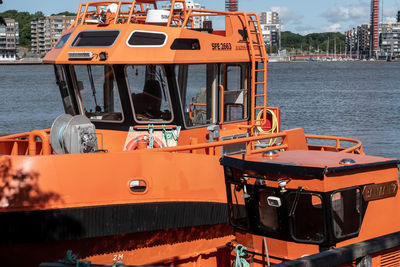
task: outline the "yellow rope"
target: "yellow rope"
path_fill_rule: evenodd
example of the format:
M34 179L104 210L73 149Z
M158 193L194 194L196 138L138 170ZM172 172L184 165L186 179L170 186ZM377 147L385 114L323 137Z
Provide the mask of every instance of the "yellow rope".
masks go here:
M271 129L267 131L265 130L263 130L262 126L257 126L256 129L259 133L268 135L269 134L278 133L279 131L279 124L278 119L276 115L272 110L268 109L267 108L267 113L271 114L272 120L272 122ZM260 111L257 116L256 121L261 121L261 118L263 114L263 110L260 110ZM269 144L269 146L271 146L278 141L277 140L276 138L274 139L270 139Z

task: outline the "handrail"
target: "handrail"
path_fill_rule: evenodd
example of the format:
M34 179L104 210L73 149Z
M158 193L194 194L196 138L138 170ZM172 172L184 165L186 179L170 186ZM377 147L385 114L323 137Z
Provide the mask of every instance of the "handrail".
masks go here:
M305 136L306 138L326 140L332 140L336 141L336 145L335 147L339 152L348 153L353 153L358 149L360 154L364 154L362 147L362 142L356 139L352 138L343 137L331 136L324 136L320 135L306 134ZM353 146L342 150L340 150L340 142L348 142L357 143Z
M9 135L2 136L0 137L0 141L7 140L20 139L24 138L28 138L31 132L26 132L24 133L20 133ZM48 134L50 133L50 129L44 129L40 131L43 131Z
M221 92L220 99L221 97L220 101L221 105L220 103L220 109L221 115L220 120L220 124L221 126L224 122L224 86L220 84L219 83L219 87Z
M247 143L269 139L279 138L283 138L287 136L287 131L283 131L279 133L270 134L266 135L260 135L249 137L244 138L219 141L208 143L203 143L181 146L174 147L160 148L155 149L156 151L169 152L176 152L189 151L201 149L221 147L222 146L241 143ZM320 139L335 140L337 141L336 150L343 153L355 153L358 148L360 154L364 154L362 148L362 144L359 140L351 138L330 136L312 135L305 135L306 138ZM264 148L256 149L252 149L247 153L254 154L275 150L279 150L283 149L285 150L289 148L287 144L284 143L271 146ZM341 150L340 141L351 142L355 143L355 145L351 147Z
M255 149L251 145L248 154L255 154L273 150L286 150L291 148L285 143L285 139L288 135L288 131L283 131L279 133L269 134L268 135L264 134L249 137L206 143L194 143L190 145L185 145L173 147L157 148L152 149L152 151L169 152L181 152L212 148L241 143L250 143L269 139L282 138L282 142L280 142L275 145L269 145L268 147ZM43 130L36 130L31 132L9 135L0 137L0 141L8 141L28 140L29 146L29 155L36 155L36 137L39 137L42 141L42 155L49 155L51 151L49 136L50 129L45 129ZM353 138L307 134L303 136L307 139L311 139L332 140L336 141L336 145L332 146L314 145L321 148L328 147L342 153L354 153L363 155L364 154L361 141ZM347 148L341 147L341 142L350 142L355 144ZM136 126L135 129L146 129L148 126ZM165 125L164 128L175 128L175 125ZM307 143L308 147L314 146Z
M131 24L136 12L136 6L140 6L141 12L145 12L143 4L153 4L155 9L157 9L157 2L163 0L144 0L122 1L114 1L111 0L107 1L98 1L88 2L84 4L82 3L80 4L75 21L72 26L76 26L85 24L86 17L89 15L100 15L101 12L98 8L100 6L105 6L111 4L116 4L118 5L115 18L109 22L116 24L121 23L118 19L122 13L126 13L129 14L126 21L122 22L122 24ZM176 27L177 25L172 25L172 21L178 21L178 26L181 27L186 27L188 23L193 17L204 16L222 16L231 15L242 16L245 14L252 14L254 13L234 12L220 11L201 9L191 9L186 7L186 0L172 0L171 3L169 18L167 23L167 27L173 26ZM130 5L129 12L123 12L121 10L122 5ZM182 3L183 7L177 11L175 11L175 3ZM97 14L93 14L93 12L88 12L89 7L96 7L97 9ZM82 11L83 6L84 10Z
M38 137L41 139L42 143L42 154L45 155L50 155L51 148L50 147L50 142L48 134L44 131L40 130L35 130L29 133L29 155L32 156L36 155L36 140L34 140Z
M204 143L189 145L180 146L174 147L160 148L154 149L155 151L170 152L178 152L194 150L198 149L213 148L228 145L240 143L246 143L268 139L275 138L284 137L287 135L286 132L280 132L282 133L278 133L267 135L261 135L243 138L212 142L208 143ZM277 147L279 146L272 146L268 148L267 147L265 151L267 151L281 149ZM289 147L286 145L282 145L278 147L284 148L282 149ZM259 149L260 152L265 149Z

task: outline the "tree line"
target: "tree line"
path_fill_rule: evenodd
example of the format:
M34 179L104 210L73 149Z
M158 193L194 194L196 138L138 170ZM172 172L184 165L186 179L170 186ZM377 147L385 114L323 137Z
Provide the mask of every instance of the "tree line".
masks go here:
M289 51L298 53L301 52L309 52L313 53L322 52L326 52L333 53L335 49L334 45L336 42L336 53L344 53L345 41L345 35L341 33L337 32L317 33L313 33L305 35L296 34L288 31L283 31L285 32L281 32L281 48Z
M287 31L281 32L281 49L285 49L291 52L310 51L314 53L318 51L322 52L326 52L328 42L329 40L329 53L334 51L334 41L336 38L336 49L337 53L344 50L344 46L345 40L344 35L338 32L320 33L315 33L304 35L294 33ZM0 13L0 24L5 21L1 18L11 18L16 20L19 24L19 42L20 46L30 48L31 46L31 20L42 17L45 15L40 11L33 14L26 12L19 12L16 10L7 10L7 11ZM67 11L51 15L56 15L75 16L76 14ZM278 48L273 46L267 48L268 53L276 53ZM0 4L2 4L2 0L0 0Z

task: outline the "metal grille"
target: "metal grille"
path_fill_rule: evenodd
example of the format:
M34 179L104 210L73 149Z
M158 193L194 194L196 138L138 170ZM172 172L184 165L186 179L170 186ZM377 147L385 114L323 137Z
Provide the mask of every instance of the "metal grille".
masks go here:
M400 266L400 248L398 248L395 250L390 252L384 253L386 254L381 255L380 260L380 266L389 267L396 267Z

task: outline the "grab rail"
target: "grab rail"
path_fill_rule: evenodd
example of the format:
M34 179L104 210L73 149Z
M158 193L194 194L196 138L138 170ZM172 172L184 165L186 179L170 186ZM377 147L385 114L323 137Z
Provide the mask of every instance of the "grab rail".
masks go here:
M28 138L29 142L29 155L31 156L36 155L36 138L40 138L42 142L42 154L45 155L49 155L51 150L50 146L50 142L48 134L44 131L39 130L35 130L31 132L30 133Z
M364 154L362 146L362 142L356 139L352 138L341 137L333 136L327 136L317 135L307 134L304 136L308 139L313 139L328 140L332 140L336 141L336 147L335 145L336 150L337 150L344 153L353 153ZM348 142L355 143L355 145L348 148L341 148L341 142Z
M130 24L137 19L136 12L143 18L147 10L146 5L153 5L154 9L157 9L157 2L164 2L161 0L144 0L122 1L115 1L96 1L80 4L75 20L71 27L75 27L84 24L88 16L95 16L104 15L104 12L98 7L104 7L112 4L116 4L117 8L115 11L115 16L107 23L118 24ZM225 16L230 15L243 16L244 12L231 12L200 9L186 8L186 0L172 0L171 6L169 10L170 12L167 27L174 26L187 27L189 21L193 21L193 17L210 16ZM174 3L181 3L183 7L182 9L176 9ZM89 11L89 7L94 7L96 11ZM122 6L128 7L122 11ZM172 22L177 22L177 25L173 25Z
M270 134L266 135L259 135L250 137L235 139L206 143L202 143L172 147L163 148L159 148L155 149L156 151L169 152L180 152L197 150L211 148L215 148L233 144L246 143L250 149L249 148L248 154L254 154L261 153L274 150L285 150L290 149L284 138L288 136L288 131L283 131L279 133ZM350 138L342 137L327 136L315 135L305 135L305 139L313 139L332 140L336 140L336 146L331 148L335 148L337 152L348 153L364 154L362 148L362 144L359 140ZM281 138L282 142L276 142L276 144L268 146L264 148L256 149L249 145L254 142L272 139L276 138ZM354 143L356 144L348 148L340 147L340 142L348 142ZM306 146L309 146L308 142Z
M191 152L203 149L210 149L209 154L215 155L215 148L235 144L246 143L248 148L248 154L256 154L274 150L290 150L291 148L287 141L287 137L293 134L293 130L289 130L267 135L263 134L255 136L228 140L205 143L193 143L190 145L183 145L174 147L156 148L152 149L155 151L166 152ZM306 138L306 146L309 148L316 147L322 150L325 148L329 148L335 151L343 153L364 154L361 141L352 138L306 134L302 136ZM49 137L50 128L43 130L37 130L30 132L4 136L0 137L0 141L11 141L28 140L28 155L36 155L36 138L40 138L42 142L42 155L51 155L51 147ZM335 146L313 145L308 143L308 139L331 140L336 141ZM342 142L349 142L355 144L347 148L340 146ZM256 148L255 143L263 144L267 147ZM276 139L271 146L267 140ZM174 128L175 126L168 125L164 127L168 127ZM143 127L134 127L137 129Z
M50 155L51 153L51 148L49 135L50 131L50 129L46 129L44 130L36 130L29 132L10 135L0 137L0 142L4 141L6 142L15 141L13 142L24 141L28 141L27 151L26 155L27 154L31 156L37 155L36 142L37 137L41 140L41 144L42 148L41 153L43 155Z

